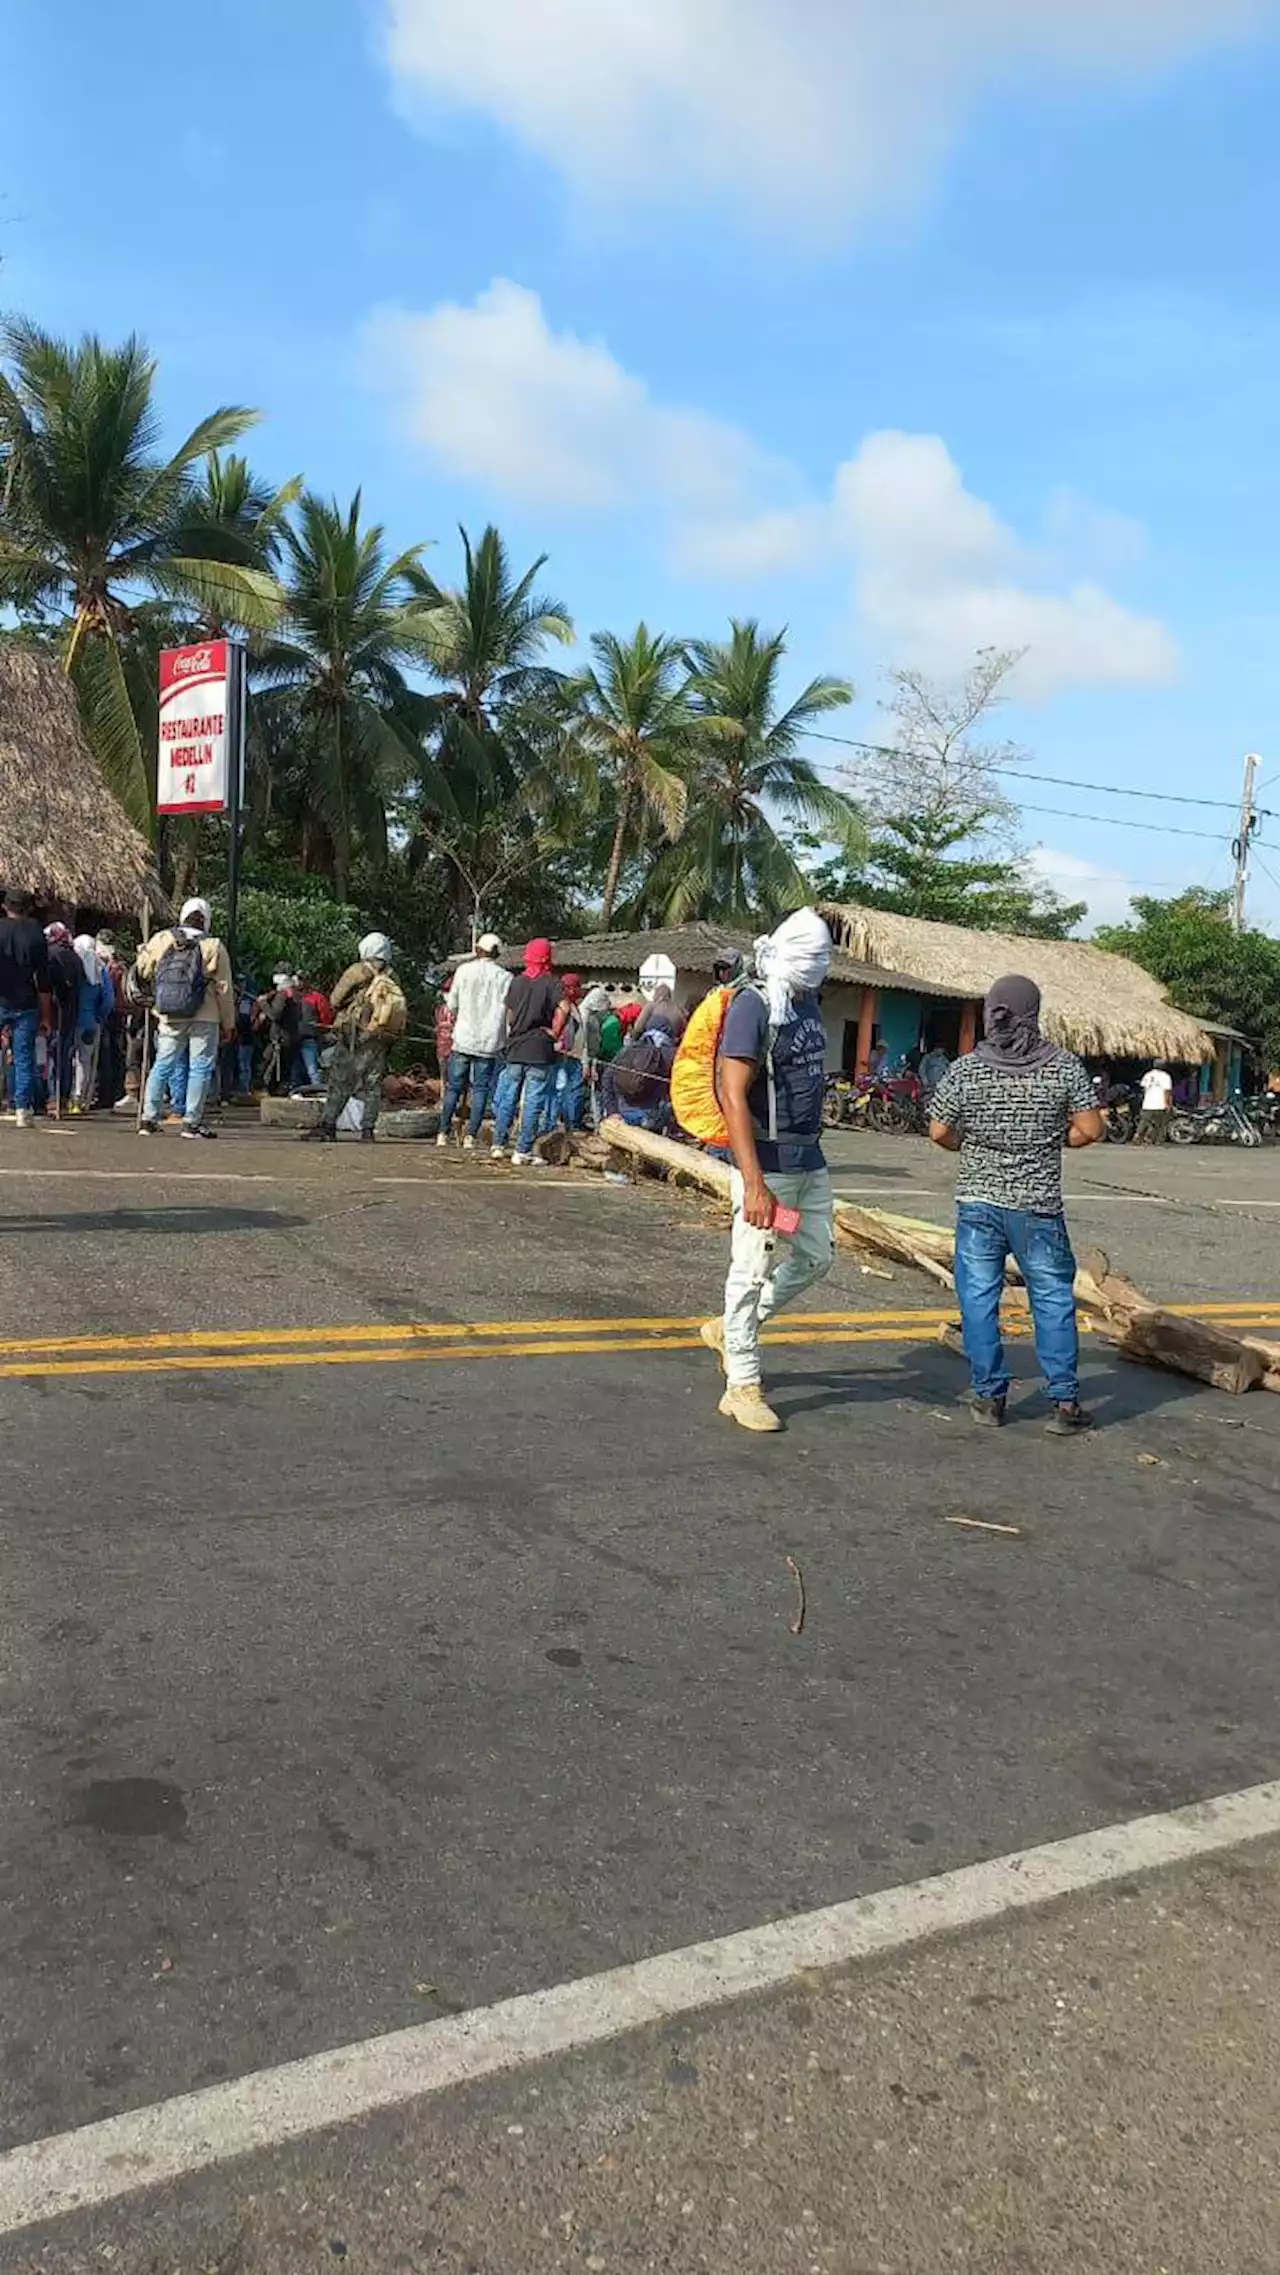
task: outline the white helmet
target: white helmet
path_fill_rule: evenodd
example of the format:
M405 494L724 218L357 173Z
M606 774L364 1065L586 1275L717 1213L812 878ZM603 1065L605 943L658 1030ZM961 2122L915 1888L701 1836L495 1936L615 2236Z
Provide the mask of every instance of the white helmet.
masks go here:
M390 963L392 954L391 945L386 935L381 932L372 932L359 941L358 953L361 961L380 963Z

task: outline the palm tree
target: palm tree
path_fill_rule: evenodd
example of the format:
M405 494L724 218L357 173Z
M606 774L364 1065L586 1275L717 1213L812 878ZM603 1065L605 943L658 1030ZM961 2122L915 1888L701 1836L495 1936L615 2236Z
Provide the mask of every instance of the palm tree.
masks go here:
M537 859L551 807L559 803L563 782L556 762L563 740L558 728L564 712L565 676L541 660L548 640L570 644L574 626L563 603L535 589L546 555L516 577L500 532L490 524L476 545L462 528L463 580L457 589L442 588L421 570L412 580L432 677L440 688L435 710L439 770L455 809L446 819L436 799L416 816L410 853L415 866L432 852L442 855L453 873L456 911L476 931L483 902L513 875L524 873Z
M151 829L154 749L140 731L138 707L146 674L147 616L191 613L248 626L269 626L279 605L275 581L261 568L212 546L197 555L184 549L183 534L197 486L195 468L255 424L258 413L224 406L201 420L171 457L158 455L153 361L136 335L113 349L91 335L71 345L22 319L11 319L0 330L8 371L0 371L0 602L41 621L56 618L63 666L75 678L89 734L107 780L141 828Z
M272 573L279 563L285 516L303 494L302 476L295 476L275 490L257 477L241 455L210 452L186 502L181 535L183 552L194 558L231 562Z
M340 898L345 898L355 846L361 843L375 869L386 859L388 798L413 774L426 795L447 806L448 796L421 743L433 706L408 683L407 670L430 660L425 624L414 589L421 574L421 544L388 559L381 525L361 525L361 493L346 510L307 491L300 500L296 520L279 522L284 616L279 637L255 644L249 664L263 730L259 748L292 751L298 772L293 787L301 829L303 865L329 874Z
M708 917L739 924L757 915L777 916L808 898L810 886L773 817L792 823L855 856L866 848L861 823L850 799L823 783L800 747L815 720L853 700L849 684L827 676L812 680L785 712L779 709L778 683L786 648L785 635L763 635L755 621L733 621L728 642L694 641L687 651L697 748L689 784L689 825L680 837L655 863L640 898L644 913L670 924Z
M677 839L685 823L688 789L681 770L690 755L694 716L688 693L689 673L682 642L651 633L643 621L628 642L606 632L591 637L594 666L573 681L569 690L582 752L595 771L596 794L605 789L613 799L614 825L602 900L602 926L607 930L611 924L625 859L651 822L655 822L669 840Z

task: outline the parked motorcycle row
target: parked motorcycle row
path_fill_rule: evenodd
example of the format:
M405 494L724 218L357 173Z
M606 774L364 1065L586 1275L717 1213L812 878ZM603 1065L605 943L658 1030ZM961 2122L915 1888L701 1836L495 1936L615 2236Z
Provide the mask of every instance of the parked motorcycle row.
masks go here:
M824 1087L823 1122L829 1128L851 1128L898 1134L927 1134L928 1118L922 1085L914 1075L856 1080L844 1075L828 1075Z
M927 1134L928 1112L922 1086L915 1075L859 1079L833 1074L825 1079L823 1121L828 1128L864 1129L881 1134ZM1280 1144L1280 1095L1266 1094L1256 1097L1174 1109L1167 1132L1169 1142L1178 1145L1235 1145L1247 1148ZM1139 1142L1140 1103L1132 1093L1118 1086L1100 1100L1106 1142L1116 1144Z

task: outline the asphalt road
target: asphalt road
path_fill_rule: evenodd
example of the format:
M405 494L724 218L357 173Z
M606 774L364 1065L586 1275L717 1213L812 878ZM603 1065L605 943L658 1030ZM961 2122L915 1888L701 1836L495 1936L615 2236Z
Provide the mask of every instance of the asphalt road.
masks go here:
M8 1341L237 1335L191 1364L179 1343L0 1357L0 1669L7 1789L0 1867L0 2146L19 2142L317 2049L1280 1772L1275 1636L1280 1547L1274 1488L1280 1400L1229 1401L1088 1349L1086 1386L1105 1426L1087 1443L1046 1441L1031 1388L1002 1437L973 1432L957 1410L958 1364L886 1316L935 1299L905 1275L885 1286L844 1263L808 1308L846 1316L848 1341L779 1345L770 1372L788 1436L752 1441L718 1419L714 1363L689 1343L697 1316L717 1304L725 1235L694 1201L548 1173L538 1179L414 1147L312 1149L243 1134L202 1149L100 1130L0 1134L0 1281ZM1132 1200L1090 1201L1117 1259L1165 1296L1280 1299L1280 1168L1270 1159L1105 1156L1096 1174L1135 1182ZM938 1213L946 1169L906 1141L864 1146L840 1186L875 1185L906 1214ZM794 1638L790 1554L806 1576L808 1625ZM1018 1527L1018 1538L949 1526L957 1514ZM450 1331L407 1347L406 1321ZM573 1325L683 1320L685 1330ZM910 1153L909 1192L886 1192ZM512 1331L466 1341L476 1321Z

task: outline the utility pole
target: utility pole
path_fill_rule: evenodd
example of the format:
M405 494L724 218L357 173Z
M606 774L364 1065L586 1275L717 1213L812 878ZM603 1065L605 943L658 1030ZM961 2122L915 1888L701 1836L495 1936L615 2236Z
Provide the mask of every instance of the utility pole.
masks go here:
M1238 935L1244 928L1245 906L1251 841L1258 826L1258 817L1254 803L1255 787L1260 760L1256 754L1246 756L1238 835L1233 841L1232 850L1235 863L1235 877L1232 907L1232 929Z

